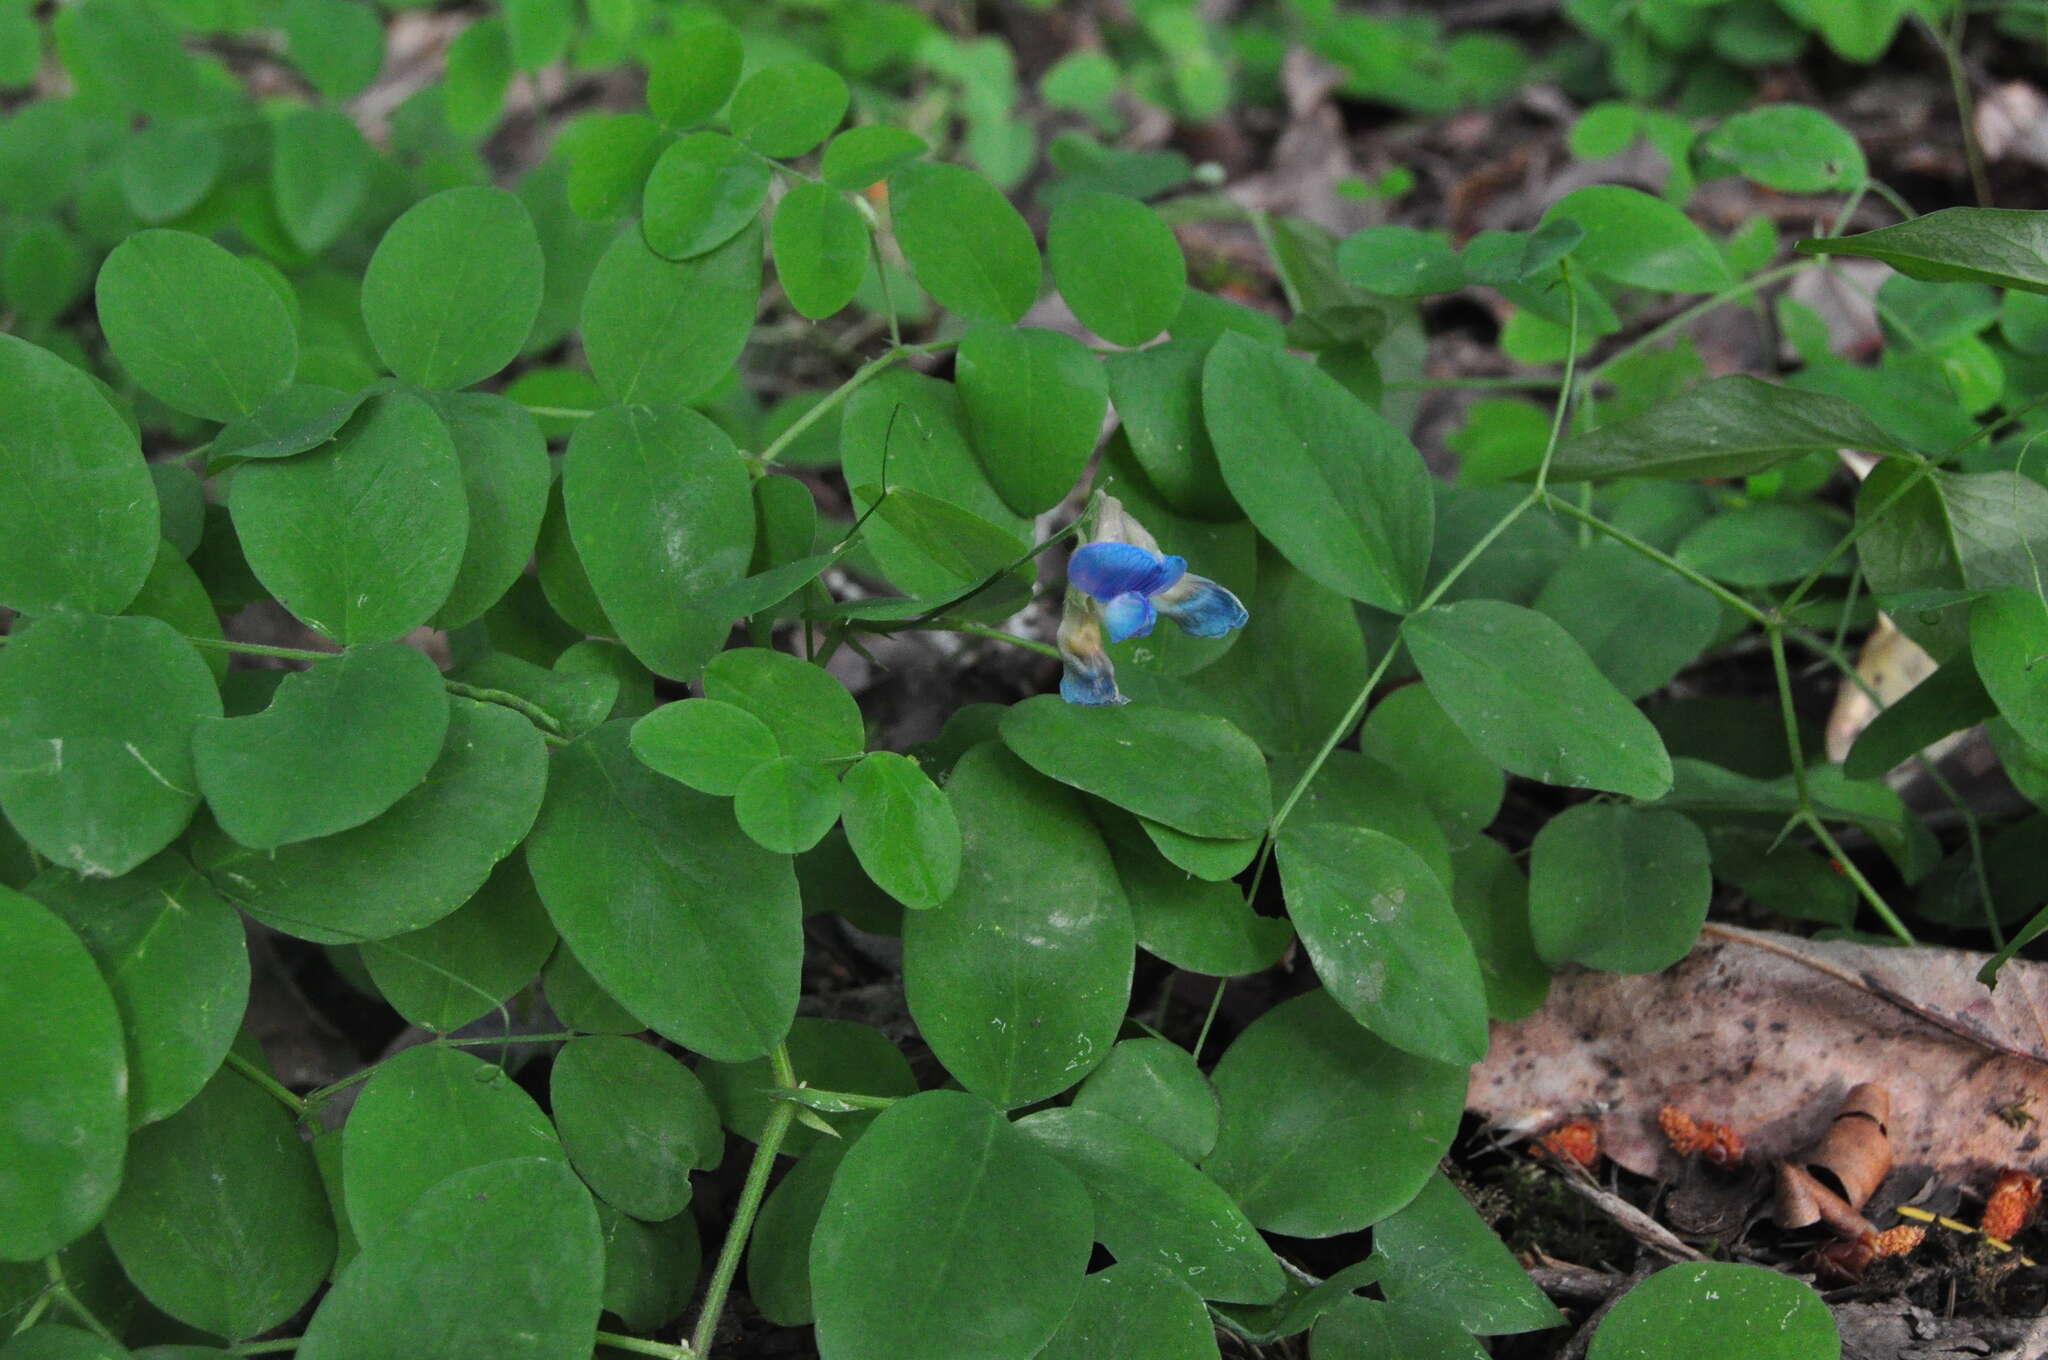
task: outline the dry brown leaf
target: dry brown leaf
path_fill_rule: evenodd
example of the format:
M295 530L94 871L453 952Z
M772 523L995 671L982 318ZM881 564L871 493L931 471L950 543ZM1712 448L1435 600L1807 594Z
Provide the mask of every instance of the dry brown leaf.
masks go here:
M2007 963L1994 993L1975 980L1985 956L1950 950L1872 947L1710 925L1692 954L1663 974L1635 976L1573 971L1555 977L1546 1006L1523 1021L1495 1026L1489 1057L1472 1072L1467 1106L1501 1124L1531 1126L1599 1104L1601 1150L1629 1170L1670 1180L1680 1168L1657 1122L1666 1103L1741 1128L1752 1156L1765 1162L1794 1156L1822 1138L1851 1088L1868 1080L1888 1085L1893 1106L1889 1129L1896 1163L1958 1177L2006 1166L2041 1169L2048 1153L2029 1109L2048 1112L2048 964Z

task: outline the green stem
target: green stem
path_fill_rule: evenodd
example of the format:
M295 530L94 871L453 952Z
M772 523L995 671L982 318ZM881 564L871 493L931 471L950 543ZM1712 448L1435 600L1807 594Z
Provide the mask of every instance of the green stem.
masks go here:
M1912 220L1918 216L1909 203L1895 190L1883 181L1873 177L1868 182L1870 190L1889 205L1904 220Z
M1936 469L1932 462L1919 462L1904 480L1867 513L1858 505L1855 521L1841 539L1835 543L1818 563L1778 605L1779 614L1789 614L1854 544L1864 532Z
M758 1145L708 1287L691 1344L694 1357L709 1357L729 1289L735 1277L777 1155L798 1107L793 1102L774 1102ZM777 1079L783 1086L793 1086L796 1080L785 1045L777 1045L770 1058Z
M1659 549L1630 534L1586 509L1547 492L1544 501L1548 508L1577 521L1663 566L1711 593L1722 602L1759 626L1767 625L1770 620L1766 613L1738 594Z
M1988 207L1993 204L1986 163L1974 127L1973 99L1963 61L1962 46L1968 7L1959 3L1955 6L1949 32L1944 36L1934 29L1931 20L1927 22L1947 66L1972 187L1979 206Z
M1615 365L1683 328L1704 315L1732 301L1738 300L1819 263L1817 259L1802 259L1766 271L1739 282L1687 308L1624 346L1590 369L1582 381L1588 385Z
M113 1333L70 1289L57 1256L53 1254L45 1259L45 1266L49 1282L48 1293L56 1302L60 1303L91 1331L101 1339L119 1348L119 1340Z
M444 678L444 688L453 695L505 707L525 717L545 734L566 740L559 721L539 706L524 698L506 691L469 685L463 682Z
M929 626L934 629L957 632L1001 642L1036 652L1055 659L1061 657L1056 647L1038 640L1009 633L996 628L968 621L941 617L933 620Z
M600 1330L596 1334L596 1342L600 1345L637 1354L658 1357L662 1360L690 1360L695 1353L687 1342L668 1343L632 1337Z
M760 452L758 460L764 464L772 463L784 450L814 424L862 387L905 357L918 354L937 353L954 346L957 341L942 341L908 346L898 344L860 368L844 383L829 393L802 415Z
M524 404L524 409L537 417L565 419L586 419L595 415L596 411L587 409L558 407L542 405Z
M583 1036L579 1031L561 1032L527 1035L493 1036L434 1040L443 1046L454 1048L487 1047L512 1047L543 1043L566 1042ZM304 1104L310 1109L316 1108L341 1091L368 1078L383 1064L381 1059L340 1080L309 1092L304 1098Z
M1820 841L1836 867L1852 882L1865 901L1902 943L1911 946L1918 941L1844 851L1815 810L1798 723L1784 641L1782 620L1772 619L1766 629L1795 786L1800 808L1798 818Z
M342 653L264 645L233 640L186 635L185 640L198 648L282 659L315 662L334 659Z
M1569 258L1560 261L1561 277L1566 285L1569 308L1567 349L1559 398L1554 403L1553 416L1546 443L1535 477L1533 497L1540 500L1545 494L1547 479L1570 404L1568 398L1574 383L1576 359L1579 346L1579 302L1576 288L1572 286Z
M1550 391L1556 388L1560 379L1553 376L1509 376L1492 376L1400 379L1386 379L1382 385L1385 390L1521 390Z
M227 1065L233 1068L261 1089L275 1098L298 1118L304 1117L308 1110L308 1103L284 1086L268 1073L252 1062L231 1050L226 1056Z
M1195 1062L1199 1063L1204 1046L1220 1010L1221 1003L1228 983L1228 978L1219 978L1213 992L1211 1001L1193 1047L1191 1055Z

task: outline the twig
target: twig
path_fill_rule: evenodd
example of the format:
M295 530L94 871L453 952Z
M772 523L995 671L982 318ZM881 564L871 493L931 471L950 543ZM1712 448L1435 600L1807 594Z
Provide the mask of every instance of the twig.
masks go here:
M1675 1261L1700 1261L1708 1259L1704 1254L1688 1245L1657 1221L1619 1196L1600 1188L1589 1179L1580 1175L1560 1173L1559 1178L1562 1184L1608 1217L1620 1228L1646 1249Z

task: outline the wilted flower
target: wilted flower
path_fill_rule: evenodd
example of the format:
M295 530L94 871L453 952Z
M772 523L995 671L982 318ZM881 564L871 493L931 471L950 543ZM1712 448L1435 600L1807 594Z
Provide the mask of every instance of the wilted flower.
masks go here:
M1219 637L1246 623L1249 614L1234 594L1211 580L1188 572L1184 557L1161 553L1151 535L1112 497L1101 497L1093 539L1074 553L1068 565L1069 592L1057 641L1066 667L1060 691L1069 702L1097 705L1123 703L1104 644L1149 635L1161 613L1194 637Z

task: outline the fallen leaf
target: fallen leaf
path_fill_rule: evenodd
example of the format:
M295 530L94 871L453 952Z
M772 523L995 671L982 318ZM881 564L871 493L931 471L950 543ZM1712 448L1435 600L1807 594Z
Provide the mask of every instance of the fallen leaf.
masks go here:
M2048 1107L2048 965L2015 960L1991 992L1975 980L1985 956L1960 951L1876 947L1709 925L1691 955L1660 975L1621 975L1570 969L1554 978L1547 1003L1529 1018L1494 1026L1489 1056L1471 1074L1467 1106L1501 1124L1598 1108L1601 1150L1630 1171L1669 1180L1680 1170L1657 1119L1663 1105L1706 1112L1743 1131L1751 1156L1765 1162L1794 1157L1822 1138L1854 1085L1882 1081L1892 1094L1889 1128L1895 1163L1958 1178L2011 1166L2039 1169L2048 1154L2035 1121L2001 1118L2002 1112Z

